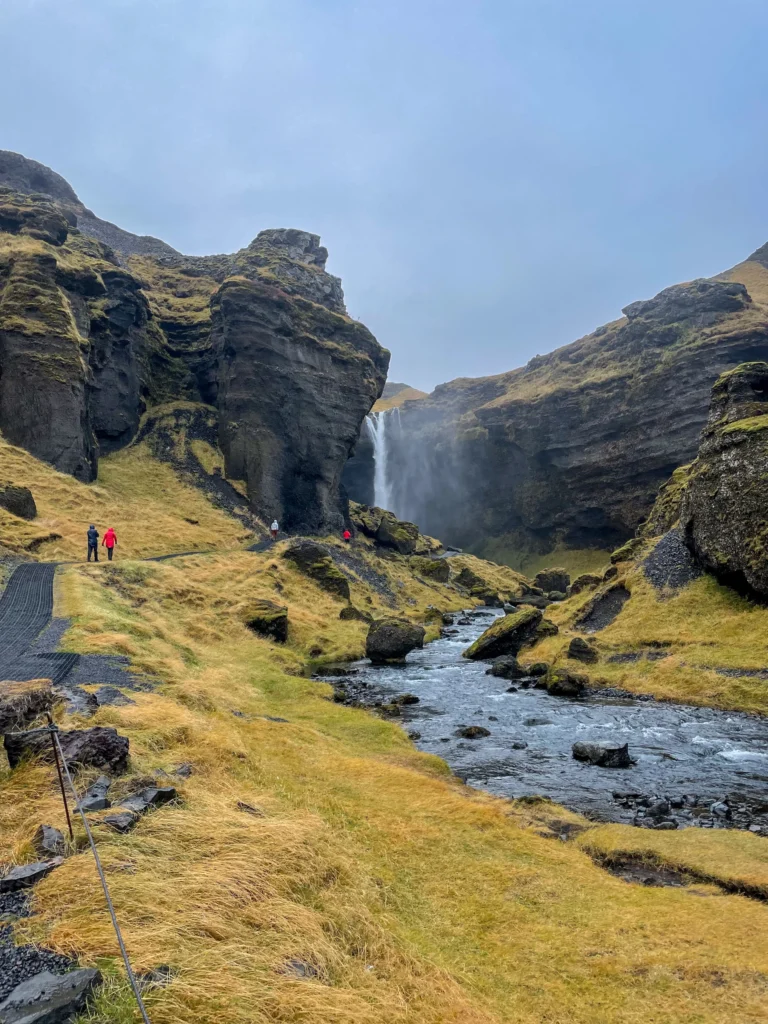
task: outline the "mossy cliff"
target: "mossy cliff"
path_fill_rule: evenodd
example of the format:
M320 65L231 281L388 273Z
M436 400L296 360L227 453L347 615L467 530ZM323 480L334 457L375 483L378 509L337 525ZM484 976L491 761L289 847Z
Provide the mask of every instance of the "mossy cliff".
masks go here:
M156 238L134 235L99 219L85 207L68 184L51 170L13 153L0 152L0 431L11 442L84 481L95 479L99 453L115 451L133 442L145 411L168 402L187 401L214 408L227 477L244 481L253 511L297 530L339 529L347 514L338 483L365 415L382 392L389 357L365 327L347 316L340 281L325 271L327 252L314 234L292 229L263 230L250 245L232 255L187 258Z
M391 474L395 489L394 511L443 540L500 559L505 548L518 569L535 555L570 549L613 549L631 536L650 511L659 486L679 467L695 457L699 435L706 422L710 388L721 373L744 361L768 358L768 270L758 255L718 279L700 280L668 288L651 300L630 304L618 320L551 354L535 357L525 367L493 377L456 380L438 387L428 398L404 403L399 414L400 430L390 432ZM365 500L351 489L351 498Z

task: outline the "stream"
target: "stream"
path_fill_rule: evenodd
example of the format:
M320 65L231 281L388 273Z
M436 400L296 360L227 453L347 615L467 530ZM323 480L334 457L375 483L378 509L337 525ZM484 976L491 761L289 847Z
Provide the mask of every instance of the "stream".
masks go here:
M543 795L594 820L620 822L651 827L737 827L768 836L768 721L747 714L665 703L610 691L596 691L581 700L550 696L545 691L485 674L490 663L462 659L462 652L500 613L482 608L468 613L469 624L450 626L451 633L410 654L405 665L375 666L366 660L354 664L335 680L339 701L371 707L406 693L416 695L420 702L402 707L399 721L421 750L441 756L465 783L505 798ZM577 741L626 741L635 764L628 768L602 768L573 760L571 746ZM490 735L472 741L456 735L460 728L479 725L489 730Z

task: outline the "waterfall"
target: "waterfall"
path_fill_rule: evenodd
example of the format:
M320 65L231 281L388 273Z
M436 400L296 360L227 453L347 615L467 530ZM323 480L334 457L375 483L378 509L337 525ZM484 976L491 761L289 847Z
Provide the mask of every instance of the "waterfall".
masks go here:
M373 446L374 456L374 505L395 512L392 482L389 475L389 451L392 429L400 427L400 409L397 407L381 412L370 413L366 418L366 429Z

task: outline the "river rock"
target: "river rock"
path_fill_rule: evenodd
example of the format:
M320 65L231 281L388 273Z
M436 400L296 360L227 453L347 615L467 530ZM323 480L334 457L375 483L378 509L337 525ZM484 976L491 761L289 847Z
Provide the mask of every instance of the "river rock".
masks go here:
M70 767L88 767L105 768L115 773L123 772L128 765L129 742L127 737L120 736L113 727L96 727L84 730L59 731L58 736L64 758ZM25 757L40 757L49 762L54 760L49 733L24 732L16 734L6 734L3 739L10 767L15 769Z
M516 657L512 655L508 655L496 659L490 668L486 671L486 675L490 675L509 680L519 679L525 677L530 674L523 669Z
M567 653L568 658L580 661L586 664L591 664L596 663L599 659L599 655L593 643L590 642L581 637L574 637L570 642Z
M477 739L486 737L491 735L490 730L481 726L470 726L468 727L463 727L457 730L456 735L463 738L470 739Z
M575 759L597 766L615 768L626 768L632 766L632 761L629 755L627 743L621 744L616 743L612 744L607 742L593 743L579 741L573 744L572 755Z
M525 675L531 677L538 677L545 676L549 670L550 667L548 663L544 662L535 662L525 668Z
M402 662L412 650L423 647L425 631L423 627L395 617L376 620L370 625L366 643L366 655L373 663Z
M463 653L464 657L475 660L501 657L507 655L516 656L525 645L535 642L538 628L542 621L542 614L540 610L532 608L524 608L512 614L499 618Z
M57 975L44 971L17 986L0 1005L0 1023L5 1024L63 1024L72 1020L85 1006L89 995L101 981L100 971L93 968L85 968Z
M288 609L269 600L263 599L250 601L246 614L246 625L252 632L280 643L286 643L288 636Z
M36 518L37 514L36 504L32 494L28 487L14 485L10 483L0 483L0 507L20 518L27 520L32 520Z
M284 552L282 557L293 563L298 570L312 580L320 587L336 597L349 601L350 595L349 583L345 575L338 569L330 555L328 548L314 541L302 539L292 542Z
M534 585L545 593L553 591L561 592L565 592L570 584L570 575L564 568L546 568L537 573L534 579Z
M583 694L586 684L586 677L575 675L562 669L550 668L546 675L542 678L542 685L551 696L579 697Z

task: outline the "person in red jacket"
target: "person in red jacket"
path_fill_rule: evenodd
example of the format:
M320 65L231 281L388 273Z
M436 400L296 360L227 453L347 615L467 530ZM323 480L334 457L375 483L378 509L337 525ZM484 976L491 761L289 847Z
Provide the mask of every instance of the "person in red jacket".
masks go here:
M348 544L351 540L351 533L349 529L345 529L343 533L343 540Z
M105 533L102 540L102 546L105 546L107 550L108 560L111 561L113 557L113 550L117 543L116 535L114 530L111 526Z

